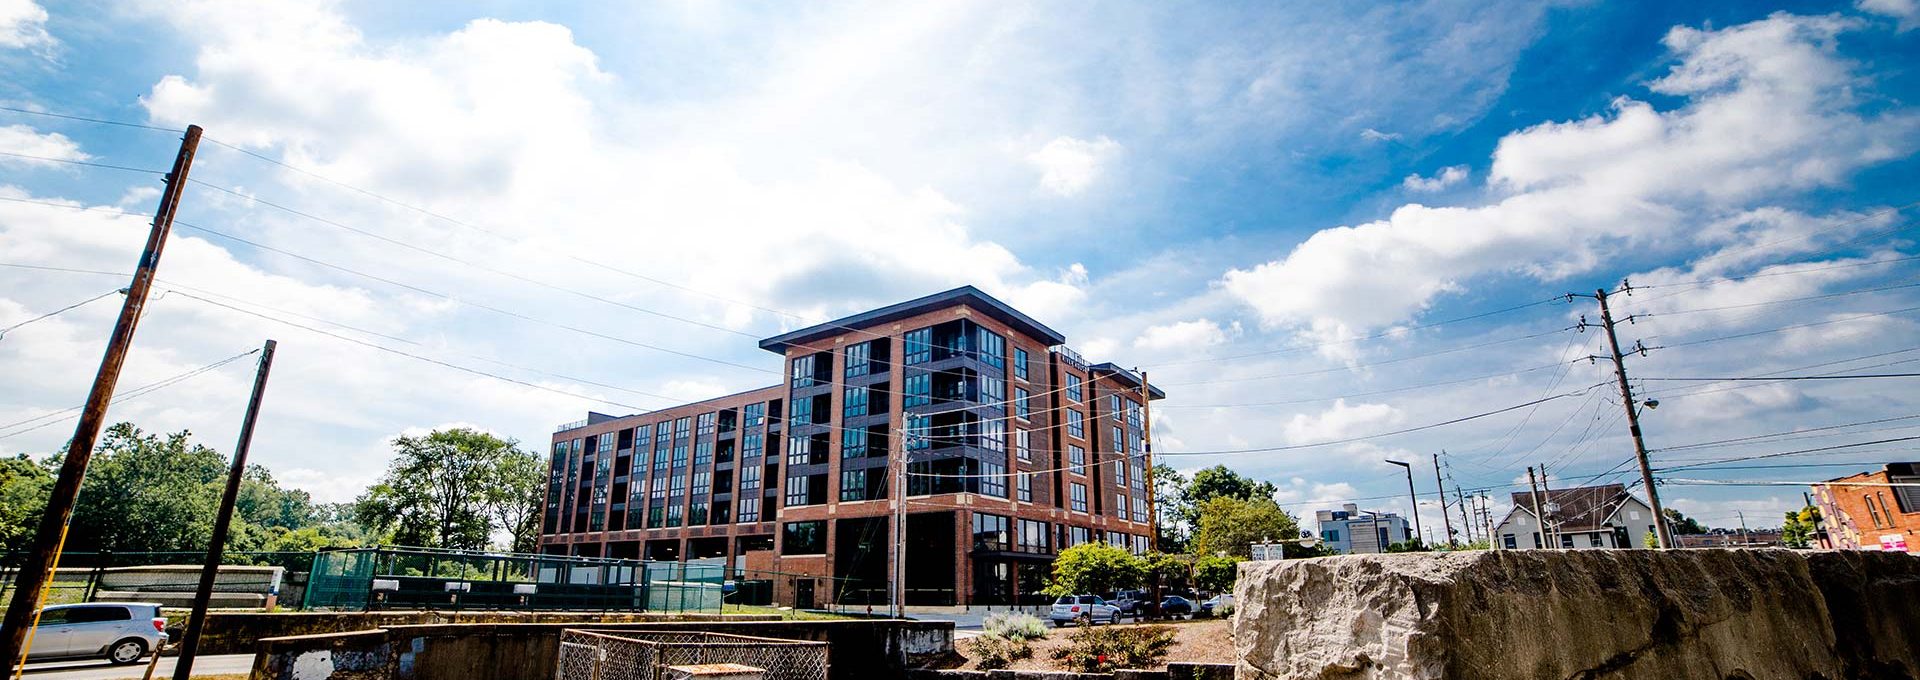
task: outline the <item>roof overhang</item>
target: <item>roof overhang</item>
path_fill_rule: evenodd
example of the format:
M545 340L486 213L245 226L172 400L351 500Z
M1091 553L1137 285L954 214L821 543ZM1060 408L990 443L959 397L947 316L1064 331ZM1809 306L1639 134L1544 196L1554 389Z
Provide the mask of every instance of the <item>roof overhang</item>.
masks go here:
M1144 384L1142 377L1127 369L1118 366L1110 362L1091 365L1090 369L1097 377L1109 377L1131 388L1138 389ZM1149 386L1151 399L1157 400L1166 398L1166 393L1158 387Z
M792 346L804 345L845 333L916 316L947 307L966 305L1024 334L1043 341L1050 346L1064 343L1065 336L1006 304L969 285L796 330L761 340L758 344L762 349L782 355Z

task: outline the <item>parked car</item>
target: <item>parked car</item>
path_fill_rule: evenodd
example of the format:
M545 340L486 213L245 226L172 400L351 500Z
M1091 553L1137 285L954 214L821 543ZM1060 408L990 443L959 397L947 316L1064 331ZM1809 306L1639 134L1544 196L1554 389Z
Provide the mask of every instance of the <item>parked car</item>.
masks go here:
M1121 616L1120 610L1100 597L1092 595L1060 596L1052 605L1048 617L1056 627L1066 626L1080 621L1118 623Z
M1169 596L1159 603L1159 613L1168 618L1177 618L1183 616L1191 618L1195 610L1193 602L1183 597L1177 596Z
M1123 590L1116 593L1110 603L1117 607L1123 616L1138 617L1150 613L1152 606L1149 593L1139 590ZM1142 611L1143 605L1148 611Z
M166 620L160 613L160 604L125 602L95 602L91 603L50 606L42 610L33 637L29 660L83 657L100 657L116 665L134 664L151 651L159 649L169 639L165 632Z
M1222 593L1202 602L1200 606L1201 614L1210 617L1235 608L1233 595Z

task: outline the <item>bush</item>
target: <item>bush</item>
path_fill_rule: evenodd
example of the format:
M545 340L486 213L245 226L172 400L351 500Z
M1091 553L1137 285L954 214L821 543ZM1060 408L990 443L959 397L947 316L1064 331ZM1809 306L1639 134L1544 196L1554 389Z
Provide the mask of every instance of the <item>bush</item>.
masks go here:
M1009 640L1022 641L1043 638L1046 634L1045 622L1033 615L1017 612L989 614L982 623L986 635L995 636Z
M1070 635L1071 644L1066 648L1054 650L1053 657L1064 662L1068 670L1093 673L1104 673L1123 668L1142 669L1156 665L1174 643L1175 631L1167 626L1099 627L1083 625Z
M984 634L968 639L966 643L976 660L978 670L994 670L1007 668L1015 661L1032 657L1032 650L1024 638L1015 638L1011 639L992 634Z

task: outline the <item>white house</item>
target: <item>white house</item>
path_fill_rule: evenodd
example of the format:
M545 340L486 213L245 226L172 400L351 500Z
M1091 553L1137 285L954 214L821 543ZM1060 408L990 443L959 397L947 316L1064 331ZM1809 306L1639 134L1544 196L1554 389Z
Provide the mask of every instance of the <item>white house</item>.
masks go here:
M1541 511L1546 515L1548 532L1555 547L1564 549L1625 548L1644 548L1644 536L1654 530L1653 513L1648 505L1628 492L1619 483L1597 486L1550 490L1541 497ZM1502 519L1494 533L1496 549L1520 549L1545 547L1534 511L1533 492L1517 492L1512 494L1513 509Z

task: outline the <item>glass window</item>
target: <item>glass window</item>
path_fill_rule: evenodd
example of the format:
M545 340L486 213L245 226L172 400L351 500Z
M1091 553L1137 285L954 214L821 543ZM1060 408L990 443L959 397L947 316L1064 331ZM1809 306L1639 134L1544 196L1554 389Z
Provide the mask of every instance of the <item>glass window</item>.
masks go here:
M672 463L673 467L686 467L689 458L688 454L689 450L687 444L681 443L675 445L672 449Z
M713 462L714 454L714 443L709 441L701 441L696 444L694 448L694 459L693 464L696 466L705 466L709 465Z
M1086 452L1083 447L1076 445L1069 445L1068 448L1070 465L1075 473L1085 474L1086 456Z
M685 507L677 501L669 504L666 508L666 527L677 527L682 526L684 519L684 513Z
M664 421L657 424L657 430L655 440L655 446L663 446L670 443L673 437L671 423Z
M906 430L904 434L906 438L905 447L910 450L921 450L931 448L932 440L932 419L928 416L908 414L905 419Z
M1077 438L1085 438L1085 428L1084 415L1081 411L1066 410L1068 435Z
M1078 512L1087 512L1088 508L1088 490L1086 484L1076 483L1071 483L1070 495L1071 509Z
M1126 438L1121 427L1115 426L1111 428L1112 440L1109 444L1114 452L1124 454L1126 451Z
M932 328L924 328L909 331L903 335L903 359L906 364L916 364L925 363L932 360Z
M981 472L984 476L980 478L980 494L1000 498L1007 498L1007 490L1006 469L1004 465L992 462L982 462L981 467Z
M1033 475L1029 473L1017 473L1017 486L1018 500L1025 502L1032 502L1033 498L1032 479Z
M1122 406L1122 399L1118 393L1109 395L1109 415L1117 421L1123 419Z
M1022 429L1015 431L1015 445L1016 455L1019 460L1027 462L1031 462L1032 458L1031 445L1031 431Z
M866 470L844 470L841 474L841 483L840 500L844 502L866 500Z
M1017 548L1020 552L1043 553L1050 552L1050 544L1051 528L1045 522L1022 519L1018 521Z
M657 474L668 470L670 452L671 448L669 445L661 445L654 451L653 467Z
M1005 341L1003 337L982 327L979 331L979 354L982 361L992 366L999 368L1005 368Z
M1065 377L1065 392L1068 399L1075 402L1082 402L1084 397L1082 385L1082 380L1078 375L1068 374Z
M981 389L980 401L992 404L1004 404L1006 400L1006 383L1002 378L982 374L980 381Z
M766 405L763 401L757 403L747 404L743 409L743 415L746 427L756 427L765 423Z
M904 406L910 407L930 404L932 391L931 374L920 373L907 375L904 381Z
M691 417L683 417L675 420L675 439L681 439L688 438L691 430Z
M871 352L872 346L871 342L864 342L848 346L845 351L845 376L850 377L869 375L871 362Z
M785 505L790 507L807 505L808 497L810 489L809 484L809 477L802 475L792 475L787 478L785 494Z
M813 422L813 399L807 398L799 398L794 401L790 416L793 422L797 424L807 424Z
M748 434L743 437L740 454L741 460L755 459L759 458L764 452L764 435L760 434Z
M827 526L824 520L789 522L783 525L781 553L785 555L805 555L824 554L826 549L826 536Z
M787 465L807 465L811 456L811 449L812 439L804 436L796 436L788 438L788 446Z
M850 418L864 416L868 414L869 389L865 387L849 387L844 390L843 399L843 418Z
M815 355L807 355L791 360L791 369L790 374L792 387L798 388L811 386L815 384Z
M698 414L697 434L701 436L708 436L715 433L715 426L717 418L717 412Z
M739 485L741 492L756 491L760 489L762 474L762 469L759 465L742 467L739 473Z
M855 458L864 457L868 454L869 438L869 430L865 428L850 428L842 432L842 458Z
M981 438L981 446L990 451L1002 452L1006 451L1006 425L1004 420L993 419L980 422Z
M1031 415L1031 403L1028 389L1023 388L1014 388L1013 393L1013 398L1014 412L1019 419L1026 420L1030 419Z
M1029 353L1024 349L1016 348L1014 351L1014 362L1013 371L1015 376L1020 379L1025 380L1029 378Z
M1110 514L1116 517L1123 519L1128 518L1128 497L1123 493L1117 493L1115 496L1115 503Z
M974 549L1004 551L1010 549L1010 533L1011 523L1009 518L1003 516L978 512L973 513L973 537Z
M1132 500L1133 519L1137 523L1145 523L1149 521L1149 514L1146 499L1137 497Z
M1126 466L1122 464L1120 460L1116 459L1111 461L1113 470L1113 478L1115 486L1124 488L1126 485Z
M741 498L738 503L738 515L737 519L739 523L754 523L760 520L761 499L756 496Z

